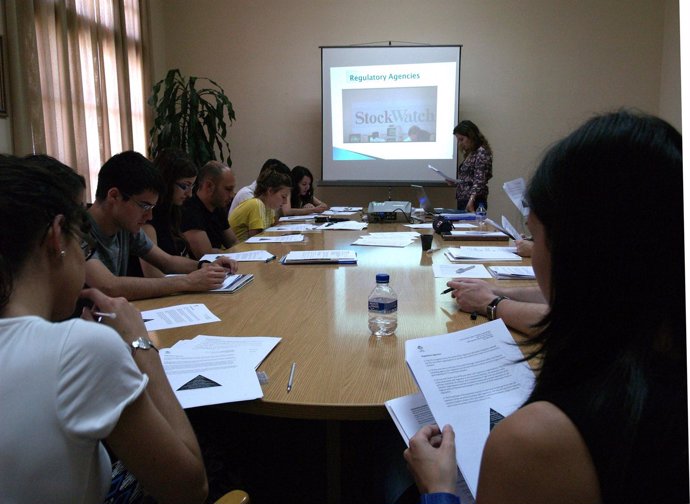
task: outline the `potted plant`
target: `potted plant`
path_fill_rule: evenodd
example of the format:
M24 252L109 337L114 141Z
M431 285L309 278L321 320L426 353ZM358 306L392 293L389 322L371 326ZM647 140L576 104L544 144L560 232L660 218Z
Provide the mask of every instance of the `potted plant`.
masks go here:
M149 132L149 141L150 155L154 158L162 150L168 147L177 147L187 152L196 164L201 167L208 161L217 159L231 166L229 143L226 138L227 128L235 118L232 104L220 86L211 79L195 77L184 78L178 69L168 70L166 77L153 86L153 92L147 103L154 109L154 123ZM196 88L205 80L204 87Z

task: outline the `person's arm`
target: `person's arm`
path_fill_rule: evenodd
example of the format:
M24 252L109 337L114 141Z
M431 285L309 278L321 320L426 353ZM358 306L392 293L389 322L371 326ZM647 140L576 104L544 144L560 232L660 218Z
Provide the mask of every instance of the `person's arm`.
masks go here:
M151 278L159 278L164 276L164 273L154 266L146 261L140 258L139 260L140 264L144 277ZM154 244L157 245L157 233L155 228L150 224L145 224L141 227L145 233Z
M144 278L124 276L120 277L113 275L99 259L91 259L86 262L85 269L86 284L100 290L110 297L123 297L129 300L133 300L160 297L179 292L205 291L221 287L227 273L226 269L221 265L213 264L184 275L156 278Z
M474 167L473 174L473 184L471 190L471 194L466 208L468 212L473 212L476 210L475 203L477 194L484 194L488 191L487 186L492 166L492 156L487 153L484 148L479 148L474 154L474 158L473 163Z
M221 249L212 247L206 231L201 229L191 229L182 233L185 239L188 243L193 256L199 258L206 254L219 253L223 252Z
M202 456L193 430L171 388L163 370L158 352L151 349L137 351L133 357L141 372L147 375L149 379L146 390L133 402L124 408L116 425L106 439L109 446L146 490L159 501L169 503L203 503L206 497L208 489ZM148 337L139 311L123 298L111 298L94 289L86 289L83 295L93 301L98 310L116 313L116 318L106 320L120 335L128 345L141 336Z
M535 402L520 409L500 422L490 433L482 455L476 502L483 504L521 504L527 502L531 504L544 504L557 502L561 504L602 503L597 475L588 449L578 430L568 417L553 404L546 402Z
M516 251L519 256L524 257L531 257L533 245L533 241L524 239L515 240Z
M451 280L446 284L454 289L452 294L461 310L470 313L475 312L486 317L486 310L489 303L498 296L505 296L509 298L499 302L496 312L497 316L504 321L506 325L529 336L535 336L540 329L533 327L548 313L548 307L538 287L527 287L505 288L495 287L487 282L477 279Z
M319 213L327 210L331 207L324 202L320 200L314 196L312 199L313 203L315 207L315 211Z
M289 200L288 202L281 207L282 213L284 216L307 215L314 213L320 213L326 210L329 207L322 208L312 205L306 205L301 208L293 208Z

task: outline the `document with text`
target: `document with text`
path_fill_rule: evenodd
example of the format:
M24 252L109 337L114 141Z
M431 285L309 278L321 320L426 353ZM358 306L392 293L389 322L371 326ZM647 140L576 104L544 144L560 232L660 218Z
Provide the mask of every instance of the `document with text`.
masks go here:
M141 315L146 327L147 331L152 331L221 321L216 315L215 315L203 304L183 304L162 308L142 311Z
M490 431L499 421L513 412L526 401L534 385L534 374L525 362L519 362L523 356L503 322L499 319L458 332L437 336L407 340L405 344L406 361L439 426L451 424L455 432L457 450L456 455L458 466L465 479L472 494L476 496L480 465L483 448Z

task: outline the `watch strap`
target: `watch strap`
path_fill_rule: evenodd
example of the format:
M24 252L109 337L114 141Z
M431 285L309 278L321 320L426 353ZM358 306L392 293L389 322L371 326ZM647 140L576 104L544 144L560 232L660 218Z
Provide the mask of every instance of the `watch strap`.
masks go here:
M497 307L500 302L506 299L510 299L506 296L498 296L492 300L487 307L487 317L491 322L497 318L496 315Z

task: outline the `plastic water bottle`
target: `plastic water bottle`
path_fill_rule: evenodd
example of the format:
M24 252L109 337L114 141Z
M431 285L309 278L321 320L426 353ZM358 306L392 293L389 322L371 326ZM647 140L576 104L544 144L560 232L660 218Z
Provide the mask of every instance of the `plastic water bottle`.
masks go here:
M476 219L479 229L483 229L486 221L487 213L486 209L483 204L481 204L476 208L475 213Z
M369 321L368 323L371 333L377 337L390 335L394 333L397 327L397 295L393 289L389 286L389 274L380 273L376 275L376 286L369 296L368 301Z

